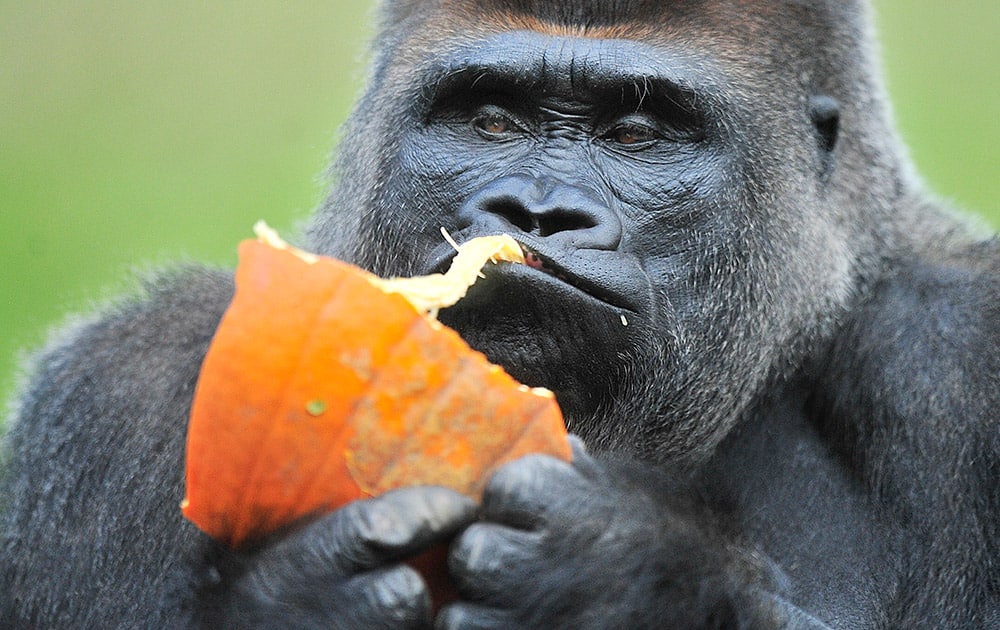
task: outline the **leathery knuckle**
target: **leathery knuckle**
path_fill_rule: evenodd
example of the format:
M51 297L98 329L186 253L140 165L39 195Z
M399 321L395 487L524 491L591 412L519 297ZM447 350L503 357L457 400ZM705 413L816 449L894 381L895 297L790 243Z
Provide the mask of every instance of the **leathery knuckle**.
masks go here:
M424 583L422 579L416 571L408 567L402 566L387 573L375 583L375 598L379 606L389 610L400 611L408 615L416 611L422 611L429 606L429 596Z
M466 530L456 542L453 551L453 558L463 567L470 570L480 569L494 561L496 554L492 551L494 544L489 530L483 526L472 526Z
M513 494L525 490L538 490L550 476L559 472L562 462L550 457L539 455L529 455L499 469L489 482L489 489L506 494Z
M400 536L400 525L398 516L384 503L375 500L366 505L363 509L359 509L355 517L355 530L359 539L366 545L372 547L378 547L391 543Z

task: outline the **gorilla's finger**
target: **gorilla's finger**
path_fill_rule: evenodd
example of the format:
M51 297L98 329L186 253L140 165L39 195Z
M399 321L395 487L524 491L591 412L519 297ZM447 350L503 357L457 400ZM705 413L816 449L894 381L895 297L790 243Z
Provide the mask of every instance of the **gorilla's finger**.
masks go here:
M376 498L354 502L309 526L303 534L285 541L273 551L279 554L288 553L287 545L305 546L307 554L317 564L327 564L346 574L369 569L418 553L435 544L446 540L474 519L476 511L475 503L463 495L444 488L426 486L398 489Z
M539 538L539 534L486 523L470 525L453 543L449 555L449 571L458 591L468 600L497 602L499 597L510 596L519 585L510 583L511 579L520 580L524 570L537 553L535 549ZM521 571L511 571L512 567L519 567Z
M486 519L525 529L535 528L544 522L545 511L568 493L574 494L585 489L588 483L571 464L549 456L531 455L514 461L497 470L486 485L482 498L481 515Z
M350 581L350 585L358 594L358 600L348 603L350 609L354 609L355 615L359 611L371 611L371 615L360 615L359 621L369 618L392 619L393 627L406 628L428 627L431 621L432 605L430 593L424 581L416 570L404 564L394 566L356 575Z
M518 627L510 612L503 610L486 607L466 602L459 602L445 607L440 611L435 621L434 630L482 630L500 628L509 628Z
M572 450L572 454L574 459L581 455L589 455L587 447L583 439L579 436L575 434L568 434L567 438Z
M415 569L403 563L343 577L327 563L317 563L315 556L308 558L269 555L259 559L252 568L233 583L229 597L222 599L217 611L229 624L207 623L205 627L259 628L288 627L427 628L431 621L431 599L427 585Z

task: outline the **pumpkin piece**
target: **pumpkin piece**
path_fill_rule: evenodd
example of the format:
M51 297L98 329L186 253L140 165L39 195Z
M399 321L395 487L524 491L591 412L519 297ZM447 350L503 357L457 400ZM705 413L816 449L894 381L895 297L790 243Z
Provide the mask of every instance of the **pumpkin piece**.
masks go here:
M211 536L237 549L308 515L336 509L348 502L406 485L437 483L477 498L493 469L522 455L539 452L570 460L570 449L560 411L550 391L522 386L432 317L437 310L460 299L488 259L519 260L520 248L510 237L487 237L462 245L449 272L422 278L382 280L350 264L296 250L260 224L257 239L241 243L235 294L204 360L193 403L188 434L184 515Z

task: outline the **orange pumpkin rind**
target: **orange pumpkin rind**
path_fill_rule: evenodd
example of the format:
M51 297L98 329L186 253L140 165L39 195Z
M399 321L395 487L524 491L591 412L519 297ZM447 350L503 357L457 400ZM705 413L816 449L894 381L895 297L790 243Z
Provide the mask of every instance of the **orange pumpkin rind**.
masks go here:
M347 263L294 249L263 224L257 226L258 239L241 242L235 294L203 362L192 408L188 434L184 515L211 536L236 549L309 515L335 509L352 500L373 496L397 487L421 484L443 485L477 498L493 469L528 453L546 453L569 461L570 449L562 416L550 391L525 387L471 348L454 332L434 320L437 310L458 302L489 260L523 262L520 246L508 236L478 238L460 247L448 273L419 278L384 280Z

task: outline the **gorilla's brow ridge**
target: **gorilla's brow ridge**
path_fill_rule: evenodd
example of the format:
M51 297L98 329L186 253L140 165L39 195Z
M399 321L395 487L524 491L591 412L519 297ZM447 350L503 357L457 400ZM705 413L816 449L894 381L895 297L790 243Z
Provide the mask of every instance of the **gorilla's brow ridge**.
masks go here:
M645 44L621 40L579 40L530 32L509 32L489 37L470 46L454 50L427 66L421 77L426 94L432 102L447 94L459 94L476 89L486 90L503 86L520 90L552 92L583 92L605 100L623 94L623 86L634 85L636 98L640 107L650 95L664 97L677 107L691 111L698 100L694 94L707 91L686 61L665 62L663 51L655 51Z

